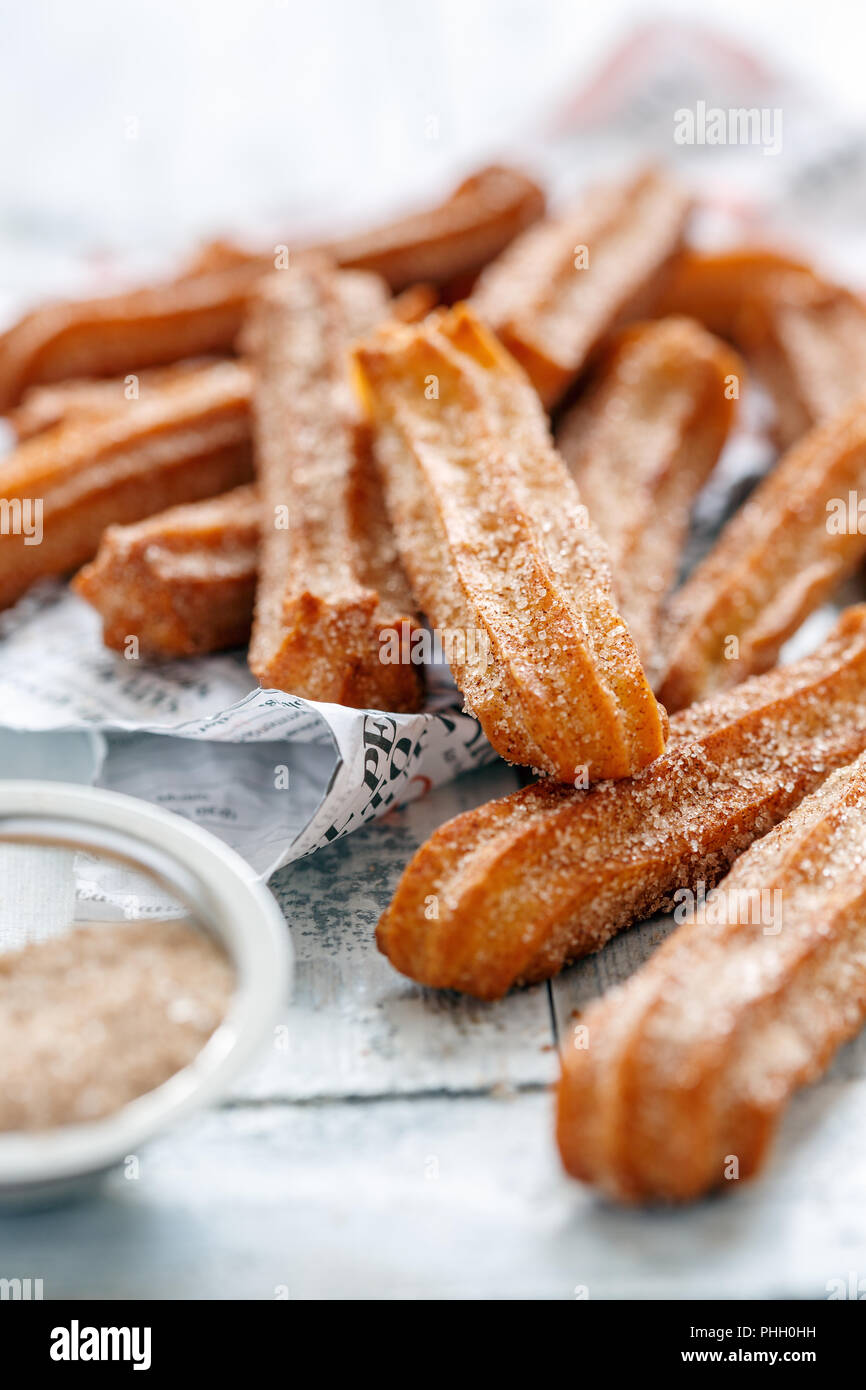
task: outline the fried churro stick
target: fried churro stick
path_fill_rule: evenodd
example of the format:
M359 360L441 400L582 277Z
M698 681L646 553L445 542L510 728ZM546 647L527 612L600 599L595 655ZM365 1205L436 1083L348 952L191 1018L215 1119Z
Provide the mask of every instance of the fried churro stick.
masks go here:
M782 274L811 274L806 264L769 248L745 246L718 252L704 252L689 248L683 250L674 263L668 283L657 306L657 313L662 316L681 315L698 320L714 333L743 347L744 318L748 316L752 302Z
M435 629L454 638L445 649L456 681L492 744L503 756L571 781L582 771L590 778L626 776L658 755L664 744L663 714L652 697L630 636L612 602L607 557L570 477L554 451L538 399L519 367L465 308L411 329L389 326L355 351L363 388L377 430L376 450L397 542L417 600Z
M96 558L76 575L72 587L102 615L104 645L123 652L131 635L138 639L138 651L143 657L170 658L205 654L245 644L249 638L257 573L260 510L255 487L247 485L205 501L177 507L132 525L109 527L103 535Z
M224 271L91 300L50 303L31 311L0 337L0 412L16 405L27 387L77 377L120 376L146 367L165 364L198 355L232 351L253 285L262 276L262 267L238 266Z
M835 772L783 822L743 856L717 890L626 984L593 1005L580 1019L585 1048L565 1047L558 1097L557 1139L567 1171L622 1201L689 1200L725 1183L726 1177L748 1178L760 1169L780 1118L795 1088L818 1079L839 1046L857 1032L866 1018L866 883L863 868L866 833L866 754Z
M106 526L137 520L181 502L199 500L249 480L252 471L249 416L250 383L247 371L237 362L218 364L163 393L100 419L73 419L25 442L0 462L0 501L4 525L0 554L0 608L12 604L36 579L67 573L94 556Z
M388 310L388 317L395 321L409 324L422 321L439 304L439 295L434 286L426 283L416 283L396 295L391 301Z
M403 290L417 282L428 281L440 287L456 279L472 278L507 246L510 241L544 213L545 199L542 190L522 172L505 166L489 166L468 177L440 204L365 232L307 249L325 254L337 266L371 271L383 277L395 292ZM194 273L247 264L258 264L271 269L274 258L246 252L231 243L215 242L202 250L192 268Z
M714 466L732 424L742 367L736 354L690 319L673 318L625 329L589 391L561 422L555 443L579 486L581 497L609 549L617 601L647 670L656 668L661 604L676 580L693 504Z
M74 589L102 614L104 644L122 652L131 633L137 636L142 656L168 658L210 653L245 644L249 639L258 566L260 506L256 489L249 485L203 502L177 507L139 523L107 528L95 559L75 576ZM35 432L72 415L112 413L127 406L123 381L77 381L32 390L14 415L20 431ZM388 315L407 322L426 316L437 297L429 286L418 285L390 302ZM164 391L202 370L201 360L140 373L142 399L155 389Z
M441 827L412 859L378 928L377 943L398 970L425 985L453 988L487 1000L501 996L514 985L551 977L572 960L599 949L619 930L672 905L675 890L714 884L752 841L769 831L831 772L866 749L866 605L847 610L820 651L803 661L750 680L734 690L673 717L666 753L634 778L578 791L543 782L459 816Z
M772 250L745 247L714 254L687 251L679 258L659 311L688 313L737 344L753 361L755 370L768 386L776 404L776 434L782 447L788 447L815 425L835 416L864 389L866 374L866 304L859 296L819 275L808 266Z
M792 448L728 523L713 549L671 600L661 639L665 665L659 696L669 709L677 710L773 665L785 640L861 561L866 551L866 535L860 533L856 505L853 525L849 516L851 495L866 487L866 399L860 399L836 419L810 433Z
M440 286L456 278L475 275L521 232L544 213L545 201L543 191L522 172L508 167L490 166L465 179L442 204L365 233L326 244L320 248L340 266L368 270L383 276L395 292L419 281L428 281Z
M7 418L20 440L24 440L75 416L102 416L126 409L136 401L147 398L151 391L163 392L215 364L220 358L198 358L175 363L169 366L145 369L141 372L114 379L76 378L51 385L33 387L26 392L21 403Z
M283 689L313 700L397 710L418 708L422 692L418 665L383 660L383 635L406 628L414 621L411 597L388 530L369 447L369 438L351 390L348 359L351 340L387 313L388 299L382 280L361 272L336 272L312 266L274 277L254 305L245 340L255 366L255 442L263 521L259 582L248 662L263 686Z
M789 446L815 425L834 417L863 391L866 378L866 304L851 292L808 273L777 276L753 302L742 322L741 335L744 349L773 395L776 406L776 436L783 447Z
M626 183L592 190L577 206L528 230L483 272L471 297L472 308L492 327L527 372L546 406L553 407L580 373L599 341L626 318L650 312L678 251L689 207L688 199L666 177L649 170Z

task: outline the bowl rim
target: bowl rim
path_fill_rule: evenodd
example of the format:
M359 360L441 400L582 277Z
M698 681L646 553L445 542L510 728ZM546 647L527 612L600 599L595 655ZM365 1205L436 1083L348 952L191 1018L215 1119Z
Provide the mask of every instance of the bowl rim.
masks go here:
M216 836L175 813L126 794L61 782L0 780L0 843L10 842L3 832L3 821L34 817L50 821L67 820L104 833L109 844L118 834L172 861L201 884L209 902L205 926L211 929L229 954L235 974L235 985L225 1017L192 1062L157 1087L100 1119L37 1131L0 1132L0 1194L96 1173L135 1153L148 1138L202 1106L219 1100L266 1040L289 999L293 976L294 956L289 927L275 898L243 858Z

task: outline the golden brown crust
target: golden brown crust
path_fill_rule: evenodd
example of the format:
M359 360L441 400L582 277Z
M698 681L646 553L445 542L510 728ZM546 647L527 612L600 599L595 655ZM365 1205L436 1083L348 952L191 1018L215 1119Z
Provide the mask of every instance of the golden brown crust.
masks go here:
M212 357L188 359L163 367L150 368L119 378L76 378L48 385L32 387L26 391L20 404L6 418L20 440L24 440L75 416L101 416L124 410L137 400L146 399L151 391L165 392L222 359Z
M411 627L415 620L408 588L387 529L367 437L349 382L349 350L352 339L387 313L389 301L382 281L363 272L338 272L312 266L283 273L267 284L254 306L245 339L255 366L255 442L263 521L259 579L249 657L250 667L263 685L321 701L397 710L417 709L423 696L419 665L383 661L383 634Z
M556 445L577 483L583 501L609 549L616 598L647 671L655 670L662 602L677 579L693 503L714 466L731 427L744 371L736 354L690 319L670 318L624 329L605 359L587 393L559 424Z
M705 252L686 247L674 261L669 279L657 306L659 316L682 315L697 320L712 332L742 347L749 307L762 292L782 274L811 274L807 265L776 250L759 246L742 246L716 252Z
M758 247L741 247L718 253L682 252L657 312L690 314L738 345L747 355L774 397L777 414L774 430L782 447L788 447L815 425L835 416L863 391L866 374L866 303L852 292L823 278L807 265L774 250Z
M464 180L442 204L364 233L327 244L320 248L340 266L369 270L382 276L395 291L424 280L441 286L459 276L474 275L505 248L522 230L544 214L545 200L540 187L518 170L501 166L486 167Z
M456 280L471 279L516 236L544 213L545 197L538 185L518 169L496 165L483 168L466 179L441 203L393 221L341 239L304 248L292 255L320 254L339 267L366 270L382 276L396 293L421 282L428 282L440 288ZM258 265L264 272L273 268L273 256L248 251L227 241L216 241L201 249L186 274L197 275L239 266Z
M398 970L423 984L457 989L482 998L498 998L514 985L553 976L569 961L596 950L621 929L668 906L676 889L715 884L738 854L781 819L834 768L856 757L866 746L866 605L848 610L822 648L812 657L765 675L672 718L669 746L661 757L632 779L599 785L584 793L542 782L444 824L414 856L378 926L378 944Z
M775 432L781 447L789 447L812 427L836 416L863 392L866 375L866 304L846 288L826 282L810 272L774 276L750 302L748 312L742 316L740 332L744 350L772 393L776 406Z
M260 512L255 486L247 485L205 501L177 507L132 525L107 527L94 560L77 574L72 587L102 615L104 645L124 652L131 635L138 639L138 654L145 657L172 658L204 654L246 644L249 637L257 573Z
M716 890L668 939L638 973L580 1016L581 1033L565 1041L556 1133L563 1162L570 1173L623 1201L690 1200L732 1178L748 1178L761 1167L772 1135L794 1089L820 1076L840 1044L855 1034L866 1017L866 881L863 874L863 846L866 839L866 755L835 772L780 825L746 852Z
M116 376L202 354L232 352L251 289L263 272L260 267L241 266L211 274L162 284L103 298L45 304L29 313L0 337L0 412L16 405L27 387L72 378Z
M466 309L458 309L413 329L390 326L357 348L356 359L376 430L376 452L398 545L418 602L436 631L453 636L448 657L456 682L495 748L506 758L539 768L571 782L583 770L589 778L626 775L655 757L663 746L663 716L652 698L632 642L612 602L606 556L572 482L553 448L539 401L520 369Z
M671 181L651 169L619 185L594 189L574 207L529 229L483 272L471 297L472 308L491 326L527 372L546 406L553 407L580 373L600 341L624 319L650 312L678 251L689 208L688 199Z
M204 247L180 277L165 283L95 299L44 304L26 315L0 338L0 413L16 405L27 387L72 378L115 376L201 354L231 352L245 315L248 300L259 280L275 272L274 253L248 252L226 241ZM384 277L396 292L426 281L440 286L460 277L473 276L544 211L544 193L530 178L515 169L491 165L468 178L441 204L362 234L292 252L292 264L299 267L309 259L325 259L344 268L373 271ZM419 294L413 302L416 313L422 301Z
M728 523L711 552L671 600L663 627L664 674L660 682L660 697L669 709L676 710L772 666L785 640L861 561L866 550L866 534L859 533L859 516L849 517L851 493L859 494L866 483L866 397L849 406L839 417L815 429L792 448Z
M106 417L73 419L27 441L0 462L0 495L7 509L15 505L42 508L41 540L34 544L24 531L4 534L0 548L0 608L13 603L35 580L76 569L96 553L103 530L111 524L133 522L176 504L215 495L250 479L252 470L249 415L250 385L247 370L235 361L211 366L172 388Z

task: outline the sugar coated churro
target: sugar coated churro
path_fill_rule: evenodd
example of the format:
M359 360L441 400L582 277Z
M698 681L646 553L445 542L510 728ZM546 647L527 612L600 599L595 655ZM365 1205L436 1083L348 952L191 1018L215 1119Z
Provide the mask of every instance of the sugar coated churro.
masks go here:
M553 976L569 961L598 949L619 930L670 905L674 891L704 882L712 886L739 854L786 815L835 768L850 761L866 748L866 605L847 610L820 651L797 664L778 669L673 717L666 753L633 778L580 791L542 782L465 814L442 826L412 859L378 928L378 944L399 971L426 985L454 988L481 998L498 998L514 985Z
M493 327L511 353L521 362L546 406L553 407L582 370L599 342L627 316L634 317L651 310L679 247L689 207L688 199L669 179L651 170L619 185L595 189L576 206L527 230L483 272L470 300L476 313Z
M563 1162L571 1174L624 1201L690 1200L732 1178L750 1178L762 1165L776 1126L794 1089L819 1077L840 1045L858 1031L866 1017L866 881L863 874L866 837L866 754L835 772L775 829L746 852L715 891L713 905L700 904L632 979L581 1014L579 1036L566 1038L558 1100L557 1138Z
M774 250L758 247L738 247L720 252L686 251L678 258L657 312L688 314L735 343L751 358L756 371L770 390L776 405L776 437L785 448L814 426L838 413L863 390L866 377L866 303L860 296L820 275L806 264Z
M247 371L235 361L215 365L168 390L105 417L72 419L25 442L0 462L0 507L3 517L3 539L0 548L0 608L11 604L37 579L73 571L96 553L103 530L111 524L135 521L173 505L210 496L250 480L252 470L249 416L250 383Z
M564 466L553 449L541 405L520 368L467 310L459 309L415 329L388 327L356 350L362 385L376 429L376 452L398 544L418 602L434 628L464 636L449 661L456 681L494 746L508 759L534 766L561 778L624 776L654 758L663 747L664 717L651 695L633 643L612 601L607 556Z
M20 404L7 417L19 440L26 439L75 416L100 416L127 409L135 401L146 400L155 391L161 394L214 364L215 358L197 358L174 363L169 366L149 368L117 378L75 378L50 385L32 387L25 394Z
M545 198L540 186L519 170L497 165L481 169L466 179L439 204L349 236L292 251L291 255L324 255L334 266L372 271L384 278L396 293L425 281L440 287L474 277L482 267L498 255L511 240L544 213ZM246 250L229 242L217 241L201 249L189 273L199 274L257 263L263 271L273 268L273 256Z
M866 554L866 518L860 519L858 497L866 487L866 398L861 398L835 419L809 433L789 451L726 526L714 548L671 600L662 631L663 666L659 697L674 711L773 665L784 642Z
M263 271L243 265L203 276L170 282L102 298L46 304L29 313L0 337L0 412L17 404L27 387L72 378L116 376L202 354L232 351L252 287Z
M402 631L415 621L411 600L389 531L369 450L369 438L350 387L349 360L351 340L387 314L388 297L382 280L362 272L337 272L311 265L273 278L256 302L245 340L255 366L255 442L263 521L259 579L249 662L262 684L317 700L397 710L417 708L423 693L418 665L383 660L383 634Z
M130 526L110 526L104 533L95 559L77 574L74 587L103 617L103 640L107 646L123 652L132 636L137 639L137 652L144 657L170 658L203 654L245 644L249 637L257 573L260 513L255 487L249 484L205 501L176 507Z
M609 549L617 601L647 670L655 669L661 605L677 578L694 501L713 468L733 422L743 370L737 356L691 319L671 318L625 329L588 392L562 420L556 436L557 448L577 481L581 497Z

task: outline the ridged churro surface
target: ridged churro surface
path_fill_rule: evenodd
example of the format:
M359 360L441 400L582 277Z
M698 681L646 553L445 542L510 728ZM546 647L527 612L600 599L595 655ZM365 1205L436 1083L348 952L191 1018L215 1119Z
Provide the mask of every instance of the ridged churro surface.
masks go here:
M539 401L521 370L468 310L458 309L413 329L390 326L357 348L357 362L376 433L376 452L397 542L418 603L436 631L454 636L449 659L455 680L495 748L507 759L539 768L562 780L625 776L654 758L663 746L664 718L650 692L633 643L612 599L607 554L551 441Z
M474 309L495 331L527 372L546 406L553 407L580 373L600 341L627 316L634 317L650 311L662 290L680 244L689 206L688 198L666 177L650 169L623 183L593 189L575 206L530 228L513 242L482 274L470 300Z
M389 300L383 280L362 272L339 272L313 265L274 276L257 299L245 338L255 369L255 445L262 514L260 566L249 662L260 683L314 700L397 710L417 708L423 698L420 666L383 660L384 638L415 621L409 592L390 532L369 450L369 439L351 388L348 362L351 341L387 314Z
M26 441L0 462L0 498L7 509L18 507L30 518L41 517L41 537L33 545L25 529L6 526L0 550L0 608L13 603L35 580L75 570L95 554L105 527L135 521L180 503L200 500L250 480L252 469L250 442L250 382L246 368L234 361L213 365L166 389L102 418L73 418Z
M617 931L668 906L676 889L715 884L738 855L787 815L831 771L866 749L866 605L847 610L822 648L807 659L757 678L674 717L666 753L634 778L579 791L542 782L458 817L439 828L411 860L379 925L377 943L398 970L423 984L457 989L482 998L498 998L514 985L554 976L567 962L601 948Z
M521 232L544 213L545 199L540 187L520 171L502 166L490 166L465 179L444 202L434 207L366 232L324 245L321 249L340 266L372 271L382 276L396 292L414 283L426 281L439 285L476 274Z
M249 638L257 573L260 510L255 487L247 485L205 501L177 507L133 525L108 527L103 535L96 557L75 576L74 587L103 617L103 639L106 645L123 653L132 635L137 641L140 656L168 658L205 654L245 644Z
M678 259L656 312L690 314L741 348L754 364L755 370L772 392L776 407L775 434L782 447L788 447L814 426L836 415L863 391L866 374L866 301L846 288L828 280L807 265L772 249L746 246L715 253L684 251Z
M6 418L21 441L76 416L96 417L124 410L137 401L147 400L153 392L159 392L161 397L174 386L182 385L191 377L215 364L219 359L211 357L188 359L162 367L149 368L117 378L74 378L48 385L36 386L28 389L21 402Z
M866 534L861 534L857 499L866 487L866 397L862 397L836 418L809 433L787 453L729 522L709 554L671 599L663 625L660 699L674 711L774 665L783 643L858 564L866 552Z
M609 549L616 598L646 668L652 672L656 663L662 601L677 579L694 502L716 462L732 425L743 376L742 365L733 351L691 319L670 318L625 329L589 389L559 424L556 445L577 483L583 501Z
M203 354L230 352L242 322L251 288L263 273L262 268L242 265L206 275L174 281L102 298L44 304L32 311L0 337L0 412L17 404L27 387L72 378L114 376Z
M623 1201L686 1200L753 1175L762 1165L775 1128L794 1089L819 1077L838 1047L862 1027L866 1009L866 754L837 770L778 826L743 855L709 900L699 904L634 977L589 1008L579 1019L579 1032L565 1039L556 1136L568 1172Z

